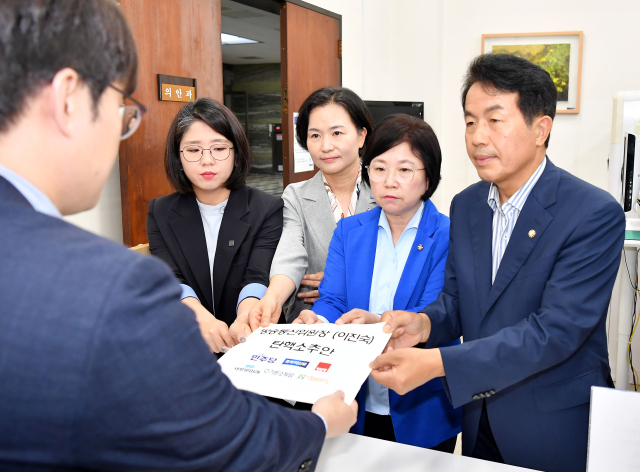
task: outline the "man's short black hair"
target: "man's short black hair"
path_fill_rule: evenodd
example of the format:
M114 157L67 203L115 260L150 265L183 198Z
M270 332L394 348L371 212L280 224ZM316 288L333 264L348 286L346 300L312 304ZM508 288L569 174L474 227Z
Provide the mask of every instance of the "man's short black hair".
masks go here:
M128 93L135 89L137 77L137 54L133 36L120 9L113 0L1 0L0 5L0 132L4 132L19 116L29 98L36 94L41 88L52 81L56 73L67 67L75 70L90 89L95 106L108 85L116 81L122 84Z
M553 120L556 112L557 96L557 89L548 72L527 60L510 54L485 54L479 56L472 61L465 76L461 99L464 110L467 93L473 84L477 82L486 88L493 88L501 92L518 93L517 105L529 127L538 116L548 116ZM550 134L545 143L546 148L549 143Z
M373 159L404 142L408 143L416 157L421 159L429 185L427 190L421 197L423 201L428 200L438 187L441 177L441 168L442 156L438 140L431 126L421 119L404 114L394 114L384 118L379 122L371 135L367 149L362 160L363 167L370 165ZM370 186L369 172L362 172L362 178L366 184Z
M316 91L309 95L300 108L296 126L296 138L302 147L307 151L307 138L309 123L309 118L311 111L315 108L331 104L337 104L342 106L346 110L359 133L363 129L367 129L367 137L365 137L365 143L359 151L359 155L362 156L366 147L367 140L373 129L373 121L366 105L360 97L354 92L347 88L324 87Z
M165 169L169 182L179 193L185 195L193 192L192 184L183 171L180 150L180 143L184 135L193 123L197 121L203 122L232 143L235 163L232 173L224 184L225 189L234 190L240 188L245 182L253 163L252 152L242 126L235 115L225 106L210 98L200 98L194 102L188 103L179 111L171 125L166 141L165 164Z

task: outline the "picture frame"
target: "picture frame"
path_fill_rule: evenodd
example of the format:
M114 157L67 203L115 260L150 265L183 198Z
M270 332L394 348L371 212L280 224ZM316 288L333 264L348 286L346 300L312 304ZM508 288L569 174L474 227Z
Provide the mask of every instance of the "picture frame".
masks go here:
M558 88L557 114L577 114L580 110L580 100L583 36L583 31L571 31L567 32L529 33L482 34L482 54L495 52L515 54L539 65L549 72Z

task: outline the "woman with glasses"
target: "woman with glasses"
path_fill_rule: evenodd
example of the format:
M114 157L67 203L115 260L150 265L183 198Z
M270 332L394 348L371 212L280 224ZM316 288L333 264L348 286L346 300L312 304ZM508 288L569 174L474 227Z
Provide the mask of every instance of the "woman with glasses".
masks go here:
M312 93L301 106L296 125L296 137L300 145L309 152L315 166L320 169L311 180L288 185L282 196L284 203L284 230L273 261L269 287L264 297L251 310L248 318L239 317L231 328L231 335L239 342L255 328L277 322L283 309L288 321L295 319L301 311L311 306L318 296L317 287L322 279L330 240L338 222L345 217L366 211L375 206L369 186L362 183L360 158L364 150L367 137L372 131L373 125L368 109L360 97L349 89L326 87Z
M236 319L237 314L246 314L263 295L268 284L271 262L282 232L282 199L244 185L253 161L249 144L241 125L233 113L224 106L209 98L200 98L196 102L185 105L178 113L171 126L167 139L165 157L165 170L169 181L177 192L150 201L147 222L147 231L151 253L165 261L172 269L182 285L182 301L195 312L203 337L213 352L224 352L234 344L227 327Z
M364 181L369 183L378 208L339 223L331 241L323 280L319 288L321 296L311 309L303 311L293 323L378 323L382 313L391 310L419 311L436 299L444 284L444 270L448 254L449 218L440 214L430 199L440 182L441 152L437 138L429 125L420 119L400 114L387 117L378 124L371 137L363 157ZM437 378L403 396L387 389L369 377L358 394L358 421L351 431L358 434L453 453L456 437L461 429L461 408L453 409L445 393L441 380Z

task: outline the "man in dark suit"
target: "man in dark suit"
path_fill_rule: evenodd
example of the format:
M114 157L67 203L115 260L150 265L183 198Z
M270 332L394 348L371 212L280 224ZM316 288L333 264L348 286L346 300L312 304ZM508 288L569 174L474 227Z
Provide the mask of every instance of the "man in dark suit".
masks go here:
M620 259L625 227L623 210L611 196L553 165L546 155L556 104L556 89L548 73L525 60L506 55L487 55L476 58L469 67L462 93L468 154L482 180L455 196L450 209L451 229L444 288L438 299L420 313L388 312L382 316L393 336L386 352L373 362L373 378L402 394L436 377L441 377L454 407L463 406L463 455L546 471L584 471L586 465L590 386L613 386L609 369L605 324L607 309ZM463 335L464 343L458 346L433 348ZM426 342L426 349L399 349Z
M137 63L134 41L117 5L111 0L5 0L0 3L0 241L0 470L201 470L232 471L313 470L325 437L346 433L357 417L338 392L317 402L309 413L279 407L254 394L237 391L223 374L201 336L193 313L179 301L181 290L169 268L156 258L139 256L125 248L81 230L63 221L60 217L94 207L117 154L118 142L136 130L142 114L139 105L121 105L135 86Z

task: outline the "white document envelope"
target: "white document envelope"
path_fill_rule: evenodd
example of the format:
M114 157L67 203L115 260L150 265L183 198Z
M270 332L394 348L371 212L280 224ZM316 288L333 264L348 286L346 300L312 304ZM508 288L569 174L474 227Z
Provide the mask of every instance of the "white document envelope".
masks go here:
M322 397L341 389L345 394L345 402L350 405L371 371L369 365L384 349L392 334L383 332L384 323L337 325L324 323L312 325L271 325L267 328L260 328L251 334L245 342L230 349L218 362L224 372L236 388L275 398L298 401L312 404Z

